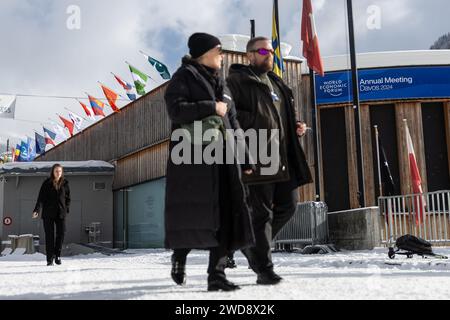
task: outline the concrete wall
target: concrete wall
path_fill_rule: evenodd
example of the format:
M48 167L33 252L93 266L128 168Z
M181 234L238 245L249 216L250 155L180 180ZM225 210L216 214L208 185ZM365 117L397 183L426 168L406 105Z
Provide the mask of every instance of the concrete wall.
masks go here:
M341 249L352 250L371 250L377 247L381 246L381 239L379 208L377 207L370 207L368 208L363 208L346 211L332 212L328 214L329 234L331 242Z
M100 222L102 225L102 236L100 240L112 243L113 237L113 210L112 175L82 175L72 176L70 175L65 177L69 182L71 193L71 198L70 213L66 219L67 229L65 243L88 243L88 235L84 230L92 222ZM43 176L37 176L29 177L24 176L20 177L7 177L3 191L4 203L4 207L3 216L10 216L13 220L12 226L6 226L2 225L3 231L2 240L7 240L8 235L13 234L31 234L40 235L41 239L40 243L44 245L44 236L43 223L41 219L31 219L32 214L42 182L47 178ZM107 185L105 191L94 191L94 182L103 182Z

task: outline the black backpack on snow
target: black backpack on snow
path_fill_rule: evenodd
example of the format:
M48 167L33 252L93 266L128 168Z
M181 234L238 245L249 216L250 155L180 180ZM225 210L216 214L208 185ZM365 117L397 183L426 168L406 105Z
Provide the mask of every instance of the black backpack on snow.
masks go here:
M440 259L448 259L448 257L443 255L436 254L433 252L431 243L423 239L408 234L398 238L395 243L395 247L389 247L388 255L390 259L395 259L396 254L403 255L407 256L407 258L412 258L414 254L424 257L432 257Z
M424 255L431 255L433 254L432 247L431 243L423 239L407 234L397 239L396 244L396 246L398 249L413 253L413 254Z

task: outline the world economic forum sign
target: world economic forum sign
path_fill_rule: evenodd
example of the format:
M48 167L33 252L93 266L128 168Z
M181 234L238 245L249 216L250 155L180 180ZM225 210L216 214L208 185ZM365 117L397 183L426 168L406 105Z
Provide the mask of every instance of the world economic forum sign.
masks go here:
M360 101L365 102L385 100L411 99L428 98L450 98L450 66L434 66L432 67L406 67L374 69L359 70L358 75L359 79ZM315 75L316 87L316 97L318 105L344 103L353 102L352 76L350 71L338 71L336 72L329 72L323 77Z

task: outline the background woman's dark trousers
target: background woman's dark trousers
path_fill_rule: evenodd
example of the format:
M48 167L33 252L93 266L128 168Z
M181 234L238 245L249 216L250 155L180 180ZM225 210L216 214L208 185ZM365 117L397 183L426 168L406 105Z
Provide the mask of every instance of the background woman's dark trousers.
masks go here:
M46 250L47 262L52 262L53 257L60 257L66 229L65 219L53 218L43 218L44 225L46 246ZM54 235L56 230L56 236Z

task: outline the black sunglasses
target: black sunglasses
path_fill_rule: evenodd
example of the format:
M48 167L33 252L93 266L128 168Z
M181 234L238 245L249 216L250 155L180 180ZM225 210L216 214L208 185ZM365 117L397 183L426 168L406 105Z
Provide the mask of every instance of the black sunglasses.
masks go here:
M256 52L261 55L263 56L267 56L269 54L274 54L274 50L273 49L269 49L261 48L260 49L256 49L251 51L252 52Z

